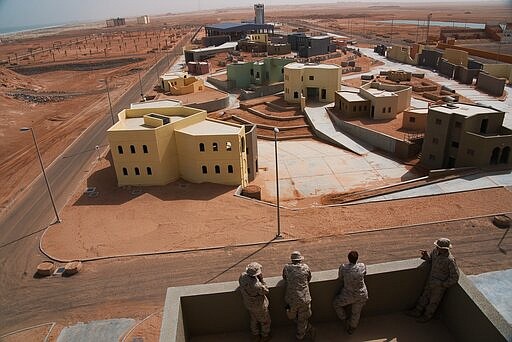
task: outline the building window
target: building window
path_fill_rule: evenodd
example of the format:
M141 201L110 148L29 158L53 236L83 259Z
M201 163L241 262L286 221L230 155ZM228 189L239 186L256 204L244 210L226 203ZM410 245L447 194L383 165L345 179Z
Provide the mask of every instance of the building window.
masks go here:
M226 151L231 151L232 149L232 147L231 142L226 142Z
M152 175L152 171L151 167L147 167L146 169L147 173L147 175Z
M251 172L250 168L247 168L248 172L249 175Z
M250 75L253 76L254 74L254 70L252 69L250 69Z
M452 141L451 146L455 148L458 148L459 147L459 143L455 141Z
M296 90L294 93L294 98L298 98L298 93Z
M203 174L207 174L207 166L204 166L203 164L202 168L202 172Z
M241 149L242 151L245 150L245 140L242 136L241 141Z
M204 143L200 143L199 146L199 148L200 152L204 152L205 151L205 147Z
M135 146L134 145L130 145L130 150L132 154L135 154L136 150L135 152Z
M233 166L232 165L228 165L228 173L233 173Z
M483 119L481 123L480 132L481 133L486 133L488 125L488 119Z
M135 174L136 175L138 175L136 176L140 175L140 171L138 167L136 167L134 168Z
M314 76L312 75L310 75L309 78L309 80L314 80Z
M472 149L467 149L467 154L471 156L474 156L475 151Z
M215 172L216 174L220 174L220 166L219 165L215 165Z
M431 154L429 156L429 160L435 160L435 156Z
M433 138L432 141L433 144L438 144L439 143L439 139L437 138Z
M321 92L321 97L322 99L326 99L326 89L322 89Z
M147 154L148 153L148 149L147 145L143 145L143 153Z
M462 124L461 122L457 121L455 123L455 128L461 128Z
M124 176L127 176L128 175L128 171L127 168L123 167L122 170Z
M442 124L442 120L438 118L435 119L435 124L437 125L441 125Z
M212 145L213 152L214 151L218 151L218 143L214 142Z
M362 110L362 106L360 105L358 108L360 113Z
M118 152L119 154L123 154L123 147L119 145L118 145L117 149L118 147Z
M388 107L388 113L391 113L391 107Z
M411 123L415 123L416 119L415 117L409 117L409 122Z
M281 73L284 74L284 68L281 68Z
M385 113L386 112L386 108L384 106L382 109L382 113Z
M357 111L356 110L356 106L353 106L353 112Z

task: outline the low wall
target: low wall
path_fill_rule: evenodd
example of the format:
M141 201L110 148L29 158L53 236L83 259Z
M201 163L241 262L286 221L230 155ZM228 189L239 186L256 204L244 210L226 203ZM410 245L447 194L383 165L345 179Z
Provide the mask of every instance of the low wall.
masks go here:
M441 59L438 65L438 72L439 74L449 78L453 78L456 66L456 65L453 64L449 62L444 59Z
M284 82L279 82L281 83L276 83L271 85L263 86L258 87L253 90L241 90L240 99L241 100L247 100L255 98L260 97L266 96L278 93L284 91Z
M231 82L227 80L220 80L213 77L207 77L207 82L224 91L227 91L234 88L234 82Z
M480 69L469 69L459 65L455 67L454 79L463 84L472 84L474 80L478 75L480 71Z
M437 51L424 49L421 53L418 58L418 65L423 66L425 66L433 68L437 68L439 62L442 56L442 53Z
M166 297L160 337L161 342L174 341L183 342L194 336L249 330L249 318L238 290L238 283L234 282L168 288ZM492 306L472 285L462 273L459 283L446 292L440 311L441 318L456 339L462 341L506 341L512 334L512 329ZM370 298L363 310L362 315L368 316L398 312L412 307L421 293L425 281L428 275L429 269L420 259L407 260L373 265L369 265L366 282ZM332 304L332 300L338 292L341 285L337 278L337 269L327 271L313 272L310 287L312 299L313 322L328 322L337 320ZM294 324L285 316L284 285L281 277L266 278L269 289L270 312L273 327Z
M484 72L480 72L477 79L476 88L484 92L493 96L499 97L503 95L506 79L504 78L498 78L488 74Z
M459 46L454 45L450 45L442 43L438 43L437 47L443 49L448 48L465 51L469 53L469 55L481 57L494 60L501 61L507 63L512 64L512 55L482 50Z
M201 103L192 103L185 105L194 108L206 110L207 112L211 112L219 110L225 108L229 106L229 95L226 95L226 96L220 99L205 102Z

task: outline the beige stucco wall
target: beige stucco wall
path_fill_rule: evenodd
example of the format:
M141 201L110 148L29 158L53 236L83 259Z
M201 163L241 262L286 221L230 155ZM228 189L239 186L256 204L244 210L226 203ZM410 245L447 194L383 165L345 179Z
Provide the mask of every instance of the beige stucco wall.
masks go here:
M399 62L413 65L417 65L417 54L413 60L410 55L410 47L406 47L394 45L390 47L387 51L387 58L392 60L399 61Z
M214 131L202 135L179 132L179 130L191 125L205 120L216 121L206 118L206 111L187 107L169 107L167 108L149 108L124 110L118 114L119 122L110 128L107 134L112 153L114 166L119 186L130 185L164 185L181 178L194 182L210 182L229 185L241 185L245 186L248 182L246 150L242 148L242 140L245 145L245 126L218 121L218 123L238 128L237 134L218 133ZM155 113L166 116L183 116L180 120L164 125L159 125L159 119L150 118L144 122L152 127L139 129L127 127L125 121L131 118L142 118L145 114ZM199 143L205 144L205 152L199 152ZM218 151L214 152L211 147L215 141L218 145ZM231 142L231 151L226 151L226 142ZM203 174L202 169L203 165L207 166L208 170L207 174ZM220 173L215 173L215 165L220 165ZM233 173L228 173L228 165L232 165ZM140 171L138 176L135 171L136 167ZM131 145L136 150L132 154ZM121 145L123 153L118 152ZM128 175L124 174L123 169L127 171ZM150 175L147 168L151 169Z
M485 71L494 77L507 78L509 83L512 82L512 64L484 64L483 69Z
M405 112L404 110L403 116L402 127L407 130L415 132L425 132L427 120L427 113L420 113L406 110ZM413 122L410 118L414 118Z
M334 65L322 65L310 64L292 63L284 66L284 85L285 91L284 95L285 101L292 103L300 103L300 97L301 93L306 97L306 101L310 100L307 96L307 88L318 88L318 100L321 102L334 102L335 91L339 90L341 86L341 79L342 71L341 67ZM322 98L322 91L325 90L325 99ZM297 92L297 97L293 96Z
M262 34L251 34L247 36L248 39L255 42L266 43L267 43L268 39L268 35L266 34L260 33Z
M461 65L465 67L467 67L468 61L468 52L460 50L452 49L448 48L444 50L443 54L443 58L444 58L450 63L457 65Z

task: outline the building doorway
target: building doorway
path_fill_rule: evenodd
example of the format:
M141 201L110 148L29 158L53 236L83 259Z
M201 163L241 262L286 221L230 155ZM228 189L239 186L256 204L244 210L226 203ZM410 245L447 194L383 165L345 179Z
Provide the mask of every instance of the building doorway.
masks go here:
M492 154L490 159L490 163L491 165L495 165L498 164L499 157L500 153L500 149L501 148L497 147L493 149Z
M307 87L306 92L306 99L309 101L319 102L319 88L309 87Z

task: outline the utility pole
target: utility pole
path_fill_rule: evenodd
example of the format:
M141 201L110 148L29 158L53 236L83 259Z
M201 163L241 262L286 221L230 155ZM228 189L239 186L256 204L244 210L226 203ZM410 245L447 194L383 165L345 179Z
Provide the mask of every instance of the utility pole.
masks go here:
M429 13L427 19L428 19L427 26L426 43L426 45L428 45L429 37L429 33L430 23L432 15L432 13Z

